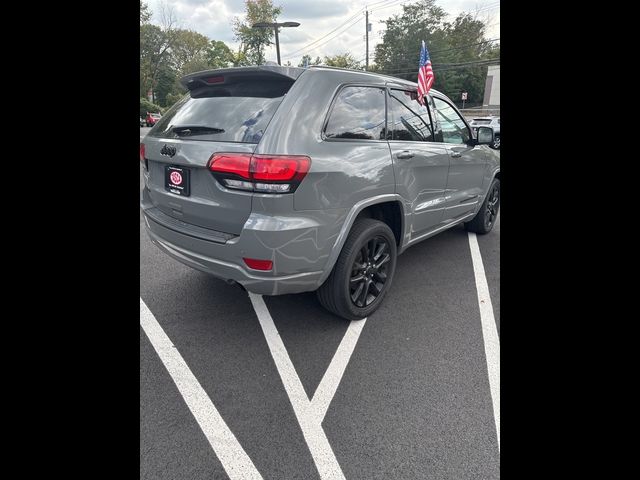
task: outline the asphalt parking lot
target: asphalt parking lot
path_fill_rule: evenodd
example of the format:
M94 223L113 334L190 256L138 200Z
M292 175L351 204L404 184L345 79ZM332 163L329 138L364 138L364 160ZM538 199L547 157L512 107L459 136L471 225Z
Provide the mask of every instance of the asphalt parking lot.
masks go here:
M499 356L499 342L491 340L491 329L500 332L500 216L491 234L476 237L484 272L480 272L469 234L460 226L413 246L399 257L393 285L380 309L365 321L349 323L321 309L313 293L275 297L250 296L241 289L191 269L166 256L149 241L140 217L140 280L141 312L140 347L140 479L214 479L237 478L298 479L334 478L371 479L499 479L499 388L496 395L496 361ZM488 290L484 298L481 283L485 277ZM141 137L149 130L141 127Z

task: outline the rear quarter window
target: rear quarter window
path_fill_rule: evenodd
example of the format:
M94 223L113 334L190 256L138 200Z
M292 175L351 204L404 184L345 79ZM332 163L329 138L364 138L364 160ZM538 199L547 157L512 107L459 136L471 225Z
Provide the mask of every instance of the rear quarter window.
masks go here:
M332 107L323 136L329 139L383 140L385 139L385 90L377 87L349 86L343 88L338 94Z

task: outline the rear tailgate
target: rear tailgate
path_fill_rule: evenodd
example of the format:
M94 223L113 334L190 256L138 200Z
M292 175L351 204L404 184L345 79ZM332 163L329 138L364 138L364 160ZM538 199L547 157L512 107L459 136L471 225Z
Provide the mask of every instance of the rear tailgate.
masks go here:
M215 152L253 153L266 128L286 93L302 70L282 67L248 67L244 68L217 70L189 75L181 80L190 92L164 115L144 139L146 163L148 167L147 189L153 206L165 214L188 224L231 234L238 235L251 212L252 193L224 188L215 179L207 167L211 157Z

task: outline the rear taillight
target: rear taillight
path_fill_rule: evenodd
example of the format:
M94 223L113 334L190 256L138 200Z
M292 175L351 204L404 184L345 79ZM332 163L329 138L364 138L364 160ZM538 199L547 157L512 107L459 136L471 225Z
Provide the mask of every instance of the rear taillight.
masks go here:
M221 184L228 188L265 193L293 193L309 171L311 160L308 156L272 155L258 155L227 153L216 153L211 158L208 165L210 170Z
M142 143L140 143L140 162L144 164L145 156L145 145Z
M215 154L210 161L209 166L210 170L214 172L220 173L237 175L238 176L249 179L250 177L250 167L251 155L221 154Z

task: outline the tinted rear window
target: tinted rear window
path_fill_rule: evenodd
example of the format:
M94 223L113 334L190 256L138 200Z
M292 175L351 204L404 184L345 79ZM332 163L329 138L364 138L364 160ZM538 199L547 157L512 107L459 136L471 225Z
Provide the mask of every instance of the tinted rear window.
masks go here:
M271 85L267 82L243 81L244 82L201 89L186 96L178 102L159 120L154 128L149 132L150 136L165 138L188 138L194 140L251 143L258 143L262 137L267 126L275 113L291 83L278 82ZM196 127L188 130L179 127Z

